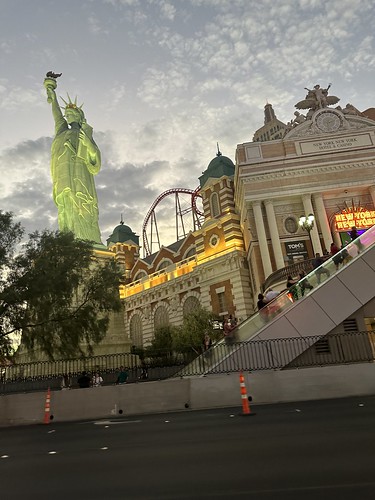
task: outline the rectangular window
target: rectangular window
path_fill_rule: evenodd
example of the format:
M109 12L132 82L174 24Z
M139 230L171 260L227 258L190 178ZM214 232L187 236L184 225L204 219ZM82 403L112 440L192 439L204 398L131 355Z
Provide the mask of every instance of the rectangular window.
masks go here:
M225 293L223 292L217 294L219 305L219 309L220 313L225 313L227 310L226 302L225 297Z

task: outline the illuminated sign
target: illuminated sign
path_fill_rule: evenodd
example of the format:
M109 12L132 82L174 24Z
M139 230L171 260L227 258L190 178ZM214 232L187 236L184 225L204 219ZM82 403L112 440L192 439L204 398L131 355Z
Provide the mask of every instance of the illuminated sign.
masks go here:
M289 242L285 243L285 247L287 256L300 255L308 256L307 255L307 251L306 244L304 240L299 240L297 241Z
M375 224L375 210L367 210L359 208L358 210L352 211L345 210L340 213L335 215L335 226L337 231L350 230L354 226L359 229L364 228L369 228Z

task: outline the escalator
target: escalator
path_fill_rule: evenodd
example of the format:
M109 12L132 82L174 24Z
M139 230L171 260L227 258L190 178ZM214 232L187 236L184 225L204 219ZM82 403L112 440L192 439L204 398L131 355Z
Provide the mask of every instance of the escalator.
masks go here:
M375 225L346 246L337 254L299 281L292 293L288 291L283 292L259 312L255 314L237 326L233 338L219 341L204 355L200 356L182 370L178 375L182 376L207 374L213 371L232 371L240 367L243 350L252 350L252 359L257 360L257 349L262 349L257 341L264 340L298 338L303 339L295 350L282 353L282 359L272 359L274 353L269 353L270 365L285 366L316 342L316 336L325 336L358 310L375 297ZM262 351L262 363L264 367L264 355Z

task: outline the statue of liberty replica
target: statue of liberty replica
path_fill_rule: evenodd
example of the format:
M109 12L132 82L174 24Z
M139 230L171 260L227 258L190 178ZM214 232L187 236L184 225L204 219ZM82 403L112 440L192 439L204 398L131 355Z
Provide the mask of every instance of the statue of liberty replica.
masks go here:
M101 167L101 157L100 152L93 138L93 129L87 123L81 106L77 106L77 97L73 103L68 94L68 102L63 99L65 107L60 108L55 91L57 84L56 78L62 75L49 72L43 82L47 92L47 100L52 106L52 112L55 123L55 133L51 150L51 173L53 185L53 198L58 210L58 225L60 231L71 231L77 239L87 240L97 244L101 244L101 239L98 221L99 212L97 195L94 181L94 177L99 171ZM65 112L63 115L62 108Z

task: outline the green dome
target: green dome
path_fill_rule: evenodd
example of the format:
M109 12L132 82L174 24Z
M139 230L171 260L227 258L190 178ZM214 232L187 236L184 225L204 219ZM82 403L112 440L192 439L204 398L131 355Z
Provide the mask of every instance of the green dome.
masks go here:
M121 224L115 227L111 236L107 240L107 247L111 243L124 243L130 240L139 246L139 237L134 233L130 227L121 222Z
M206 170L202 174L199 178L200 182L200 187L203 187L206 182L209 178L221 178L222 176L226 176L230 177L234 175L235 170L235 166L231 159L223 155L219 152L215 158L210 162Z

